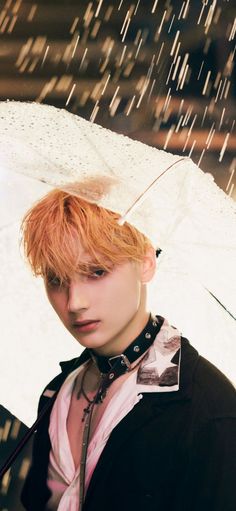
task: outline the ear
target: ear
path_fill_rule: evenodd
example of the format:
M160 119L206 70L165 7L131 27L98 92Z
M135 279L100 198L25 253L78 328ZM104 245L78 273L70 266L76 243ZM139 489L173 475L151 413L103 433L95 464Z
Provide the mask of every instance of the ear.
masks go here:
M153 277L155 273L156 269L156 252L154 248L150 247L147 251L141 263L141 280L143 284L145 284L149 282Z

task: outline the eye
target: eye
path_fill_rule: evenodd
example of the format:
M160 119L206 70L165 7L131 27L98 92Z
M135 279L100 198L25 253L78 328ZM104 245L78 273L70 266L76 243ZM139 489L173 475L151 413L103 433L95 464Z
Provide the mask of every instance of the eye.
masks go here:
M94 268L96 269L92 269L88 275L88 277L94 279L98 279L104 277L107 273L107 271L101 268Z
M62 286L63 284L62 280L58 277L55 275L48 275L46 281L47 285L50 287L54 288L58 288Z

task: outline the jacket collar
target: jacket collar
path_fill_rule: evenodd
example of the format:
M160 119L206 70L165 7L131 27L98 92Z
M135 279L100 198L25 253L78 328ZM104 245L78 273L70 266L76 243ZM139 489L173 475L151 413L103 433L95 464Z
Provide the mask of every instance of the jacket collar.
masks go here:
M68 374L83 364L91 358L91 356L89 350L86 348L81 354L80 356L72 359L68 361L61 361L59 364L63 373L68 373Z
M163 404L174 401L187 400L191 399L192 395L192 391L194 378L195 369L199 359L199 355L197 351L194 347L190 345L189 340L181 336L181 350L173 357L172 362L177 364L178 356L180 356L180 373L179 390L174 392L166 392L153 394L153 403ZM151 394L147 395L152 399Z
M196 349L192 346L186 338L181 337L181 350L176 353L172 360L173 363L178 363L178 359L180 356L180 382L178 391L168 392L152 393L148 392L148 386L146 394L154 402L163 403L182 400L183 399L191 399L194 371L199 358L199 355ZM60 362L60 364L64 378L71 372L83 364L91 358L90 351L86 348L80 356L69 361Z

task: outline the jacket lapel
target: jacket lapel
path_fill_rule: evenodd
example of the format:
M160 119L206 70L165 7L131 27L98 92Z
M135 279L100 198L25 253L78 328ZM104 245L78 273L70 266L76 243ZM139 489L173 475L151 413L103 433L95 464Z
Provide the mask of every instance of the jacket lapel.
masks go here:
M101 480L106 480L109 472L111 469L112 460L123 451L125 460L125 454L124 445L127 445L129 439L140 429L144 427L163 413L166 404L176 401L183 401L191 399L192 391L192 380L194 371L199 357L198 353L189 343L186 338L182 338L182 349L180 377L180 391L153 393L145 393L142 398L127 415L121 421L112 432L94 470L87 492L85 500L85 509L87 504L95 489Z
M89 351L86 348L79 357L72 359L68 361L64 361L60 362L60 366L62 372L53 379L47 386L44 390L40 398L38 412L42 412L43 408L48 405L48 400L51 399L51 404L52 406L60 389L65 380L70 373L81 365L89 359L90 357ZM51 408L49 404L48 410L51 411Z
M95 489L101 480L107 480L107 476L111 469L111 465L112 461L120 451L124 451L124 460L125 458L125 452L123 446L127 441L136 431L144 426L153 418L153 411L144 398L135 405L131 412L121 420L121 421L112 432L95 468L86 494L85 503L85 507L90 498L93 494ZM161 409L156 411L156 414L161 413Z

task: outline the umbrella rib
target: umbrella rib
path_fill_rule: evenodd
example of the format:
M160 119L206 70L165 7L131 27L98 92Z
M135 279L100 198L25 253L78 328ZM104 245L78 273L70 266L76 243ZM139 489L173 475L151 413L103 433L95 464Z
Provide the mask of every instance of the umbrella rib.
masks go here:
M208 288L204 287L209 294L214 298L227 313L235 320L236 320L236 318L222 303Z
M113 168L109 165L104 157L98 149L96 145L87 134L88 133L84 133L85 137L94 150L97 155L98 153L98 155L103 163L105 164L107 168L112 174L116 176L116 173ZM74 117L73 119L74 123L77 123L77 121Z
M123 225L129 215L130 215L134 208L136 208L139 203L150 190L160 178L174 166L178 163L182 161L191 160L190 158L186 157L182 157L170 165L150 184L134 202L128 209L125 213L118 221L119 225Z

